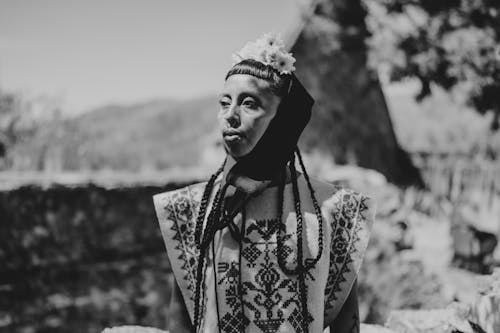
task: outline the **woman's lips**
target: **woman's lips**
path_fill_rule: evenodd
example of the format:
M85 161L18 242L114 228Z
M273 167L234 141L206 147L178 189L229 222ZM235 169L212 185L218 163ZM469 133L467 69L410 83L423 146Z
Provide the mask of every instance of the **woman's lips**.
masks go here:
M239 134L225 134L224 136L224 140L229 142L233 142L241 140L241 135Z
M241 140L242 136L243 137L242 133L236 130L225 130L227 131L223 131L223 137L225 141L232 142Z

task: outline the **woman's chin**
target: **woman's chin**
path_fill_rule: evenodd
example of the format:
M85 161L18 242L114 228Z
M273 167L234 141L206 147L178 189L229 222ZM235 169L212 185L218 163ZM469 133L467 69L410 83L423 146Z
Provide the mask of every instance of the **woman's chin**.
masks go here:
M251 149L242 144L240 143L242 142L228 141L224 140L224 144L226 152L235 158L239 158L249 153Z

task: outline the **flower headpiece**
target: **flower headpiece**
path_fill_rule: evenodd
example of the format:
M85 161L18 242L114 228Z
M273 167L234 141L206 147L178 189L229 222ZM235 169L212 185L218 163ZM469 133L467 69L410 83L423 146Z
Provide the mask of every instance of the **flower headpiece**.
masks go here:
M269 33L265 34L254 42L249 42L238 52L233 54L233 66L245 59L252 59L274 68L281 74L290 74L296 69L293 65L296 60L291 53L287 52L285 45L279 34Z

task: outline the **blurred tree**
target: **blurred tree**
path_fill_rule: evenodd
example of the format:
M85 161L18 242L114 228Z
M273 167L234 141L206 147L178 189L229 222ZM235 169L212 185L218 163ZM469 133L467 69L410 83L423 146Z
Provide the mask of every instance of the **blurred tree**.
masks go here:
M17 143L32 136L36 130L36 125L32 117L28 116L30 109L30 105L22 100L19 96L13 93L7 93L0 91L0 168L8 166L7 156L10 149Z
M291 50L298 59L297 75L312 94L316 101L312 119L301 140L301 146L306 150L318 150L330 154L337 164L354 164L379 171L386 176L389 181L401 185L423 185L421 175L407 154L399 145L393 127L377 73L368 66L368 47L366 41L370 34L365 23L367 12L360 0L321 0L312 2L314 15L304 17L304 22Z
M500 1L494 0L364 0L370 12L369 27L374 34L370 43L374 51L376 64L383 62L389 65L390 79L399 81L409 77L417 78L421 83L421 91L416 97L419 101L432 93L431 86L435 84L448 90L456 87L465 92L466 101L482 114L492 113L491 130L499 130L500 124Z
M77 126L71 126L70 121L63 118L58 107L59 102L56 98L46 97L40 97L36 99L27 99L16 93L8 93L0 91L0 170L10 169L35 170L44 170L49 169L56 170L61 169L63 165L73 163L74 155L79 152L79 145L73 142L79 132ZM67 148L68 152L64 157L62 151ZM69 162L63 159L66 155L70 158Z

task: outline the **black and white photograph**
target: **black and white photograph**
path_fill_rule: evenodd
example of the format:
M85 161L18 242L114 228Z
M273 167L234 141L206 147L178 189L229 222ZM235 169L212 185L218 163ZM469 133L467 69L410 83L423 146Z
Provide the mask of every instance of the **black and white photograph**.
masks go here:
M0 333L500 333L500 2L491 0L0 0Z

